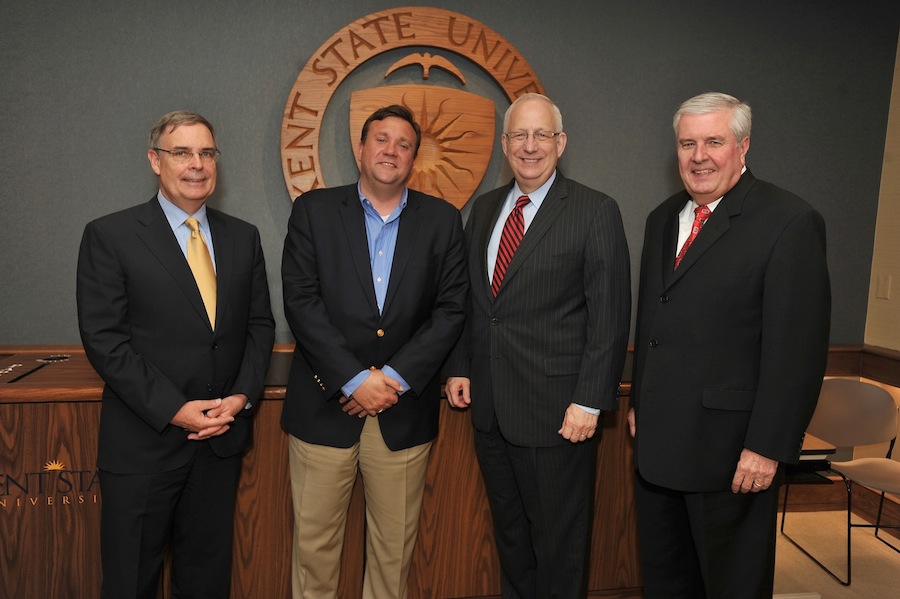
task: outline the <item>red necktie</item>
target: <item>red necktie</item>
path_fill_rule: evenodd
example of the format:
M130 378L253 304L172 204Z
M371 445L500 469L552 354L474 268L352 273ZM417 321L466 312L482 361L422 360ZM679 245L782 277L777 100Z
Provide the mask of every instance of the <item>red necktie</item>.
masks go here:
M523 208L531 201L527 195L519 196L514 208L505 222L500 239L491 286L493 294L496 297L509 264L516 250L524 235L524 225Z
M686 252L711 214L711 210L706 206L698 206L694 211L695 215L690 234L684 243L675 260L674 269L677 269Z

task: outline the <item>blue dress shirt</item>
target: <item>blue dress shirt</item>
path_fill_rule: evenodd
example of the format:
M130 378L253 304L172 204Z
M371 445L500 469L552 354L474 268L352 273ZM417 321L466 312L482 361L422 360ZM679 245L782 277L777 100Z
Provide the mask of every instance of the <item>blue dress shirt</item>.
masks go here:
M188 217L192 216L198 221L200 230L208 249L215 271L216 265L215 253L212 240L212 234L207 216L205 203L197 212L192 215L185 212L170 201L159 191L157 197L161 207L185 257L187 260L187 243L192 231L185 222Z
M399 205L386 218L380 215L358 186L358 194L364 213L371 271L379 314L383 309L394 256L401 215L407 204L408 196L408 189L404 188ZM370 374L370 370L362 370L341 388L345 397L350 397ZM401 395L409 389L408 383L389 365L385 364L381 370L387 375L397 380L403 388Z

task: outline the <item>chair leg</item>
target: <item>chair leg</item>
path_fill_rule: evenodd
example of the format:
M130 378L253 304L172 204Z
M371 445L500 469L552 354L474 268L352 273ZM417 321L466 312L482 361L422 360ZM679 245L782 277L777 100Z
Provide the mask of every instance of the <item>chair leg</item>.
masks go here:
M784 531L784 526L787 502L788 485L785 485L785 498L783 504L783 508L781 528L781 534L793 545L809 558L841 585L848 586L851 584L850 557L850 505L851 492L850 481L841 475L847 491L847 581L843 580Z
M782 510L782 514L780 531L783 535L784 533L785 520L787 511L788 495L790 487L790 483L786 483L783 485L784 491Z
M849 586L851 582L851 532L852 528L851 524L852 502L852 482L844 477L844 481L847 489L847 580L846 585Z
M877 516L875 527L875 537L896 552L900 553L900 549L883 537L879 536L879 531L882 527L881 524L881 520L885 498L885 492L882 492L880 498L879 506ZM886 528L899 528L896 526L889 526Z

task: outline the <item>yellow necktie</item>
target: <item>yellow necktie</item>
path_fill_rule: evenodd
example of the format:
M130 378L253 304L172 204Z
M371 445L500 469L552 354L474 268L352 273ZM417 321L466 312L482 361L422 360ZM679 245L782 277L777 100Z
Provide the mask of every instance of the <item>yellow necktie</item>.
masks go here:
M208 315L211 326L215 329L216 299L216 276L208 248L199 229L199 223L194 217L188 217L185 222L192 232L187 245L187 259L197 284Z

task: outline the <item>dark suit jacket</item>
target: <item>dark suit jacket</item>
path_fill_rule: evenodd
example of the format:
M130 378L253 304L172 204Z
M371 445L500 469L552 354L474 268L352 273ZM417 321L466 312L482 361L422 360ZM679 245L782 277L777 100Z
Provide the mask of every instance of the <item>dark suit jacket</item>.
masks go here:
M295 200L284 246L282 269L285 314L297 342L283 407L282 424L287 432L306 442L335 447L349 447L358 441L365 420L342 413L341 387L363 369L391 365L411 386L397 404L379 416L379 423L386 445L392 450L405 449L432 440L437 434L440 394L439 369L462 329L467 289L462 225L458 211L445 201L409 189L407 205L401 214L393 262L383 313L379 315L372 278L363 210L355 183L342 187L309 191Z
M642 258L635 351L633 402L637 417L636 462L641 475L652 484L683 491L719 491L729 489L743 447L782 462L796 462L804 432L815 406L826 363L830 320L830 286L826 262L825 229L822 217L803 200L777 187L759 180L747 171L719 204L684 257L677 271L673 271L678 213L690 199L686 191L674 195L652 212L647 220Z
M617 202L604 194L567 179L559 172L511 261L496 299L491 292L487 270L487 246L503 203L513 184L489 192L475 200L466 228L471 292L465 331L445 370L448 375L470 377L473 421L476 429L489 432L495 416L504 437L516 446L539 447L570 443L557 433L570 402L609 411L618 408L617 392L623 370L630 323L630 258Z
M100 424L98 465L102 469L119 473L156 473L172 470L188 462L199 442L187 440L187 432L168 423L188 400L217 398L244 392L255 405L262 389L274 339L274 322L271 315L265 265L256 227L207 207L217 266L217 311L215 332L211 328L194 277L155 196L148 203L100 218L86 225L79 255L77 279L78 318L86 355L105 383ZM250 443L252 431L249 410L245 410L232 424L229 431L208 441L216 454L223 457L236 454Z

